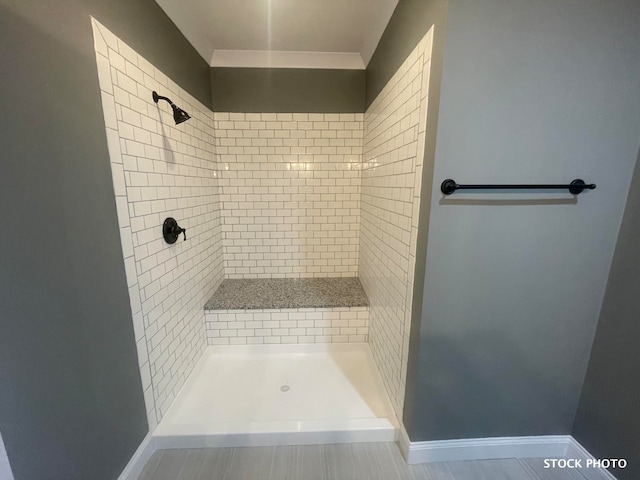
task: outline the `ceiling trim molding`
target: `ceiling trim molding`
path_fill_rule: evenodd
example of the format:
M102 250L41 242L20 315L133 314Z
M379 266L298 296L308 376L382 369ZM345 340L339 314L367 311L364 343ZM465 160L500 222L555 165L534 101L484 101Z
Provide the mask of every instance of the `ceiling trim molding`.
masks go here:
M210 63L211 67L250 68L287 68L364 70L366 67L360 53L326 52L267 51L243 50L214 50Z

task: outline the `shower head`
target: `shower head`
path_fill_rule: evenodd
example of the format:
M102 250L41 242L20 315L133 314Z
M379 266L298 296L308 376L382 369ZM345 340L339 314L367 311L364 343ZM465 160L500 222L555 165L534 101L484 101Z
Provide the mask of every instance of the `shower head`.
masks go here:
M183 110L172 104L174 121L175 121L176 125L177 125L190 119L191 118L189 114Z
M169 98L162 96L158 95L157 92L153 91L152 95L155 103L157 103L161 99L166 100L171 106L173 110L173 117L176 124L177 125L191 118L189 114L175 105Z

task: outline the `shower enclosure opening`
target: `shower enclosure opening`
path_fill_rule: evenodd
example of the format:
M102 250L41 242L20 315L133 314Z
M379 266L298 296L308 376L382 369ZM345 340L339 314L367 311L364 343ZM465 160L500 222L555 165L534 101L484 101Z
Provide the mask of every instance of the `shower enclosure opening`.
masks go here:
M247 113L211 111L92 18L95 49L117 212L145 405L152 435L165 448L180 447L394 441L403 409L425 141L426 114L433 29L421 40L365 113ZM173 112L156 104L161 98L170 103Z

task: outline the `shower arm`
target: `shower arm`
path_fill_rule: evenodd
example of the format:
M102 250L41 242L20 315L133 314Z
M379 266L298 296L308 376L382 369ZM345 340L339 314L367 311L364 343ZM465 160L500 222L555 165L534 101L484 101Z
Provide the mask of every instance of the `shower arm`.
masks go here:
M154 102L157 103L160 99L162 100L166 100L171 106L175 106L175 104L168 98L164 96L159 95L154 91L152 94Z

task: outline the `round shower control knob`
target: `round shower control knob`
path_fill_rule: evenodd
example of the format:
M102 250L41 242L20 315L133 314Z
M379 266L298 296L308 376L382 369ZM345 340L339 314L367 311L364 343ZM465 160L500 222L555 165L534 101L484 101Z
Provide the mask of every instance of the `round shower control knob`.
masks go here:
M168 217L163 224L163 236L165 240L168 244L174 244L178 238L181 233L184 235L184 239L186 242L186 229L179 227L176 220L172 217Z

